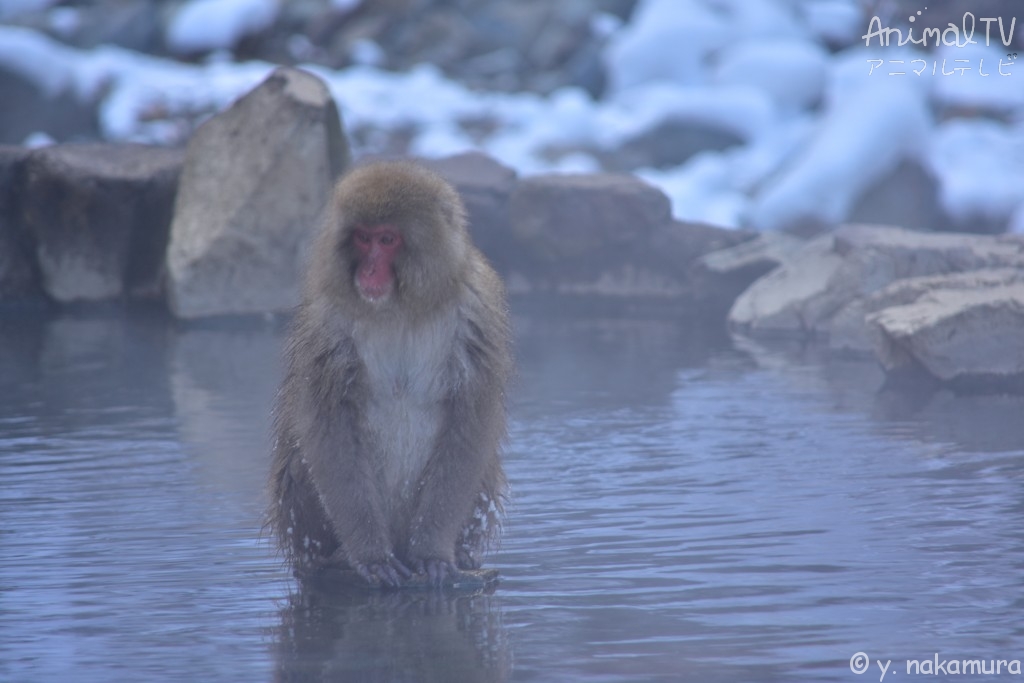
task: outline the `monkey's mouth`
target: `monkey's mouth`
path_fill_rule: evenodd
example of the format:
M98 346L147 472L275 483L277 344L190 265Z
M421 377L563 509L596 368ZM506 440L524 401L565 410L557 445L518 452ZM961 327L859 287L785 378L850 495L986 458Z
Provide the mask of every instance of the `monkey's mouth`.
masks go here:
M391 282L379 283L369 283L363 282L357 279L357 289L361 297L366 301L372 304L378 304L387 300L390 296L393 288Z
M394 282L393 277L389 270L372 263L368 263L359 268L356 273L355 282L358 291L363 299L371 303L379 303L387 299L391 294Z

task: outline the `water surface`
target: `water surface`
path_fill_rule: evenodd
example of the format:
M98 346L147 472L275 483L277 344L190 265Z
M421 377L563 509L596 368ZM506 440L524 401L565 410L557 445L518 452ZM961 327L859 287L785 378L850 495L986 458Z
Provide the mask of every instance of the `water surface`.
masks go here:
M1012 397L958 397L943 391L912 395L887 388L872 362L825 360L814 351L732 342L702 326L651 315L612 317L560 307L552 313L523 302L515 305L519 372L511 397L512 426L506 462L514 497L501 546L489 561L503 576L495 593L475 596L340 594L299 589L261 534L269 410L279 374L280 325L260 322L183 327L154 314L90 313L47 319L0 317L0 680L407 681L879 680L876 658L893 662L886 680L906 678L906 659L1024 659L1024 400ZM858 651L871 656L870 673L856 677L848 661Z

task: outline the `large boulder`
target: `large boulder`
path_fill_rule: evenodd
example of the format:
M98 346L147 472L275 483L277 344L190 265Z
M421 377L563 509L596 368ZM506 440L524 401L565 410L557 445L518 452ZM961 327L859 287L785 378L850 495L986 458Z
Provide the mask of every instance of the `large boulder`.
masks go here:
M953 226L950 219L943 210L939 193L939 183L933 172L916 159L905 159L898 164L896 168L871 184L854 202L848 214L848 223L893 225L928 231L953 231Z
M869 322L870 315L889 308L909 305L938 290L974 290L1024 282L1024 270L1015 268L986 268L950 274L915 277L899 280L863 298L855 299L841 309L830 323L829 346L836 351L861 355L872 355L879 345L878 328Z
M156 296L160 289L162 266L176 189L183 158L180 150L125 144L54 145L33 151L25 160L19 200L20 212L34 245L45 292L57 302L93 301L130 296Z
M468 152L453 156L424 162L454 186L459 193L467 209L470 230L474 243L487 257L500 273L505 275L516 258L516 248L510 235L509 202L517 181L516 171L479 152Z
M696 263L706 254L735 246L754 237L752 233L672 219L669 200L661 191L632 176L611 174L583 175L539 175L519 180L510 200L511 253L516 255L506 274L510 291L517 293L546 292L669 300L685 314L703 314L723 319L736 291L726 301L720 290L708 286L709 280L698 272Z
M887 308L868 316L868 324L877 330L877 355L884 368L893 374L914 373L923 370L940 381L977 390L1024 390L1024 283L1015 272L1003 271L1002 283L968 288L959 283L952 287L932 289L911 303ZM999 282L1000 277L989 277L989 283Z
M727 128L698 120L669 117L623 142L610 151L597 153L606 168L616 170L629 171L640 168L672 168L682 165L694 156L704 151L719 151L743 144L744 138Z
M520 180L510 200L511 233L524 250L523 257L516 265L510 283L513 289L614 293L657 293L666 285L660 277L647 278L645 272L637 272L631 259L640 245L649 246L654 231L672 223L670 201L660 190L634 177L610 174L535 175Z
M283 67L224 112L207 121L190 140L175 209L168 252L169 303L174 315L183 318L286 310L298 302L299 282L308 246L334 182L349 162L349 153L336 106L322 80L306 72Z
M987 236L924 233L886 226L847 225L811 241L780 267L758 280L736 300L729 314L730 325L737 331L754 335L810 337L828 337L833 319L844 307L898 280L910 277L960 272L983 268L1024 266L1024 235Z
M780 232L751 233L746 231L728 231L734 238L733 243L704 253L692 263L690 275L697 299L716 302L715 308L720 308L724 317L739 295L758 279L781 265L804 245L804 241L794 236Z
M20 212L19 201L21 193L17 186L23 164L29 153L28 149L12 146L0 146L0 302L20 301L41 294L41 290L31 237L26 228Z

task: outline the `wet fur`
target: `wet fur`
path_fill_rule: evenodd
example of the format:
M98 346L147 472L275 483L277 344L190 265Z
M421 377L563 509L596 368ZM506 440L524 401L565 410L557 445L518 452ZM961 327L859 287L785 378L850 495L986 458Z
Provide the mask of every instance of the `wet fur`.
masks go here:
M484 550L497 531L506 486L499 450L505 431L504 388L511 370L506 304L500 280L467 237L463 207L455 191L437 176L415 165L391 162L359 168L340 182L313 253L305 293L286 345L286 371L276 408L269 522L286 556L300 572L328 564L340 565L381 561L391 553L410 566L425 559L439 559L468 569L478 566ZM355 261L351 232L355 225L393 224L402 229L405 247L395 260L395 290L387 302L363 301L354 285Z

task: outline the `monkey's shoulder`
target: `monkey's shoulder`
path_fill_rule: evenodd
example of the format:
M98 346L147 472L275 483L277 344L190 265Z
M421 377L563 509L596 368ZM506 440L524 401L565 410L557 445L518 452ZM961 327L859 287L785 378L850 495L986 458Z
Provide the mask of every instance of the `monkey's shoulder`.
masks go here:
M469 357L469 361L479 369L503 378L510 372L511 360L511 336L508 306L503 284L500 278L482 256L475 264L474 277L469 278L462 294L459 308L462 313L460 323L460 345Z

